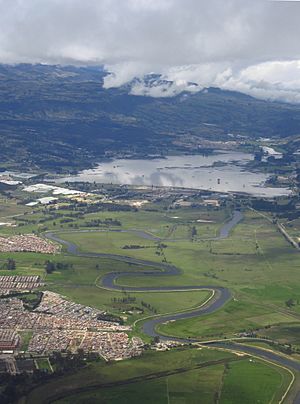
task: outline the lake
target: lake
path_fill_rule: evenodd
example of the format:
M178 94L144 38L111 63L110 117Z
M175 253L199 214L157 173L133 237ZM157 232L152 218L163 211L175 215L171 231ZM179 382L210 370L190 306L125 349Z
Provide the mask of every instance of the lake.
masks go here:
M118 159L111 161L100 163L95 169L84 170L77 175L63 178L58 182L69 181L86 181L90 182L119 184L138 185L192 188L222 192L245 192L253 195L260 196L270 197L289 194L290 190L283 188L273 188L265 186L265 181L269 176L265 174L252 172L245 170L245 165L248 161L253 160L253 155L244 152L220 152L207 156L200 155L174 156L150 160L128 159Z

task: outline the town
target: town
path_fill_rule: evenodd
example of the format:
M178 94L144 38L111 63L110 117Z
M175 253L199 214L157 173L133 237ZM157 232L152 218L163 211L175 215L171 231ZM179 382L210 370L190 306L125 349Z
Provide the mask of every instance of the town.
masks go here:
M43 286L43 284L41 281L40 276L34 275L23 276L21 275L14 275L10 276L0 276L0 296L7 295L14 293L23 292L28 292Z
M0 252L38 252L48 254L53 254L59 252L59 246L55 244L49 242L42 238L35 235L27 234L23 235L17 235L9 237L0 237Z
M93 352L99 355L106 361L126 359L133 356L140 355L143 349L143 342L137 337L130 339L126 333L132 329L128 326L119 324L118 322L101 320L103 311L72 302L53 292L44 291L37 307L33 310L28 310L21 299L17 297L7 297L0 299L0 351L6 360L12 360L23 352L21 348L22 344L22 333L30 331L31 337L25 352L33 357L44 356L56 351L61 352L76 352L81 349L86 353ZM37 277L0 276L0 286L5 293L28 291L42 285Z

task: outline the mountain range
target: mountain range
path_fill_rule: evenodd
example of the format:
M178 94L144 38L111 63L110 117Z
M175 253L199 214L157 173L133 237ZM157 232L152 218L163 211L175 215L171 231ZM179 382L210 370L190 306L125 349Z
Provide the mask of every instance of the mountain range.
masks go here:
M0 65L0 166L26 168L39 168L61 172L74 171L90 166L101 158L118 155L145 156L184 151L188 139L228 140L238 136L254 139L260 137L286 137L300 134L300 105L259 100L241 93L211 88L190 92L184 92L176 96L159 98L131 94L133 87L139 79L117 88L103 88L103 81L106 74L102 67L86 67L19 64L20 65ZM173 83L163 81L159 75L149 75L141 82L145 86L168 86Z

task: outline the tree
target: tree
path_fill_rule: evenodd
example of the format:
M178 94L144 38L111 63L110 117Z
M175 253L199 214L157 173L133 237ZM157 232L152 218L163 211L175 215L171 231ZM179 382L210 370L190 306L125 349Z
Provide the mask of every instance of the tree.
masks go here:
M14 259L10 258L9 257L6 264L7 270L15 270L16 268L16 263Z
M291 298L289 299L285 302L286 306L290 308L294 306L295 306L295 304L294 299Z
M156 344L160 342L160 338L157 334L155 337L154 335L153 342L155 344Z
M48 261L45 262L45 269L47 274L48 274L52 273L55 269L55 264L52 262L48 260Z
M195 226L192 226L191 231L191 236L193 239L196 235L197 237L197 230Z

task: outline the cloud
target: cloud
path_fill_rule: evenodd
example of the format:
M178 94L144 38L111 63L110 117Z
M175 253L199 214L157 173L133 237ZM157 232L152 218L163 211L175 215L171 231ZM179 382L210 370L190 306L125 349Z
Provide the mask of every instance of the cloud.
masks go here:
M9 0L0 0L0 63L37 62L55 64L102 64L112 73L105 80L105 88L119 86L133 79L153 72L161 74L165 80L174 80L173 84L153 83L151 88L142 80L136 82L132 89L133 94L147 94L153 96L171 96L183 90L192 91L213 85L245 92L258 97L299 102L300 86L299 62L300 58L300 28L299 19L300 5L295 2L276 2L261 0L213 0L209 2L202 0ZM198 83L198 88L189 83Z
M266 99L274 101L278 100L286 102L300 103L300 60L295 61L273 61L261 63L246 67L235 71L224 63L220 64L188 65L186 66L174 67L160 76L155 80L150 81L146 78L133 82L131 90L131 93L135 95L145 95L155 97L170 97L178 94L184 91L190 92L194 92L202 90L207 87L218 87L225 90L229 90L238 91L262 99ZM122 77L117 75L118 78L122 81Z
M230 76L220 86L221 88L234 90L249 94L258 98L273 100L279 100L289 102L300 102L300 60L294 61L283 61L267 62L247 67L239 72L238 74Z

